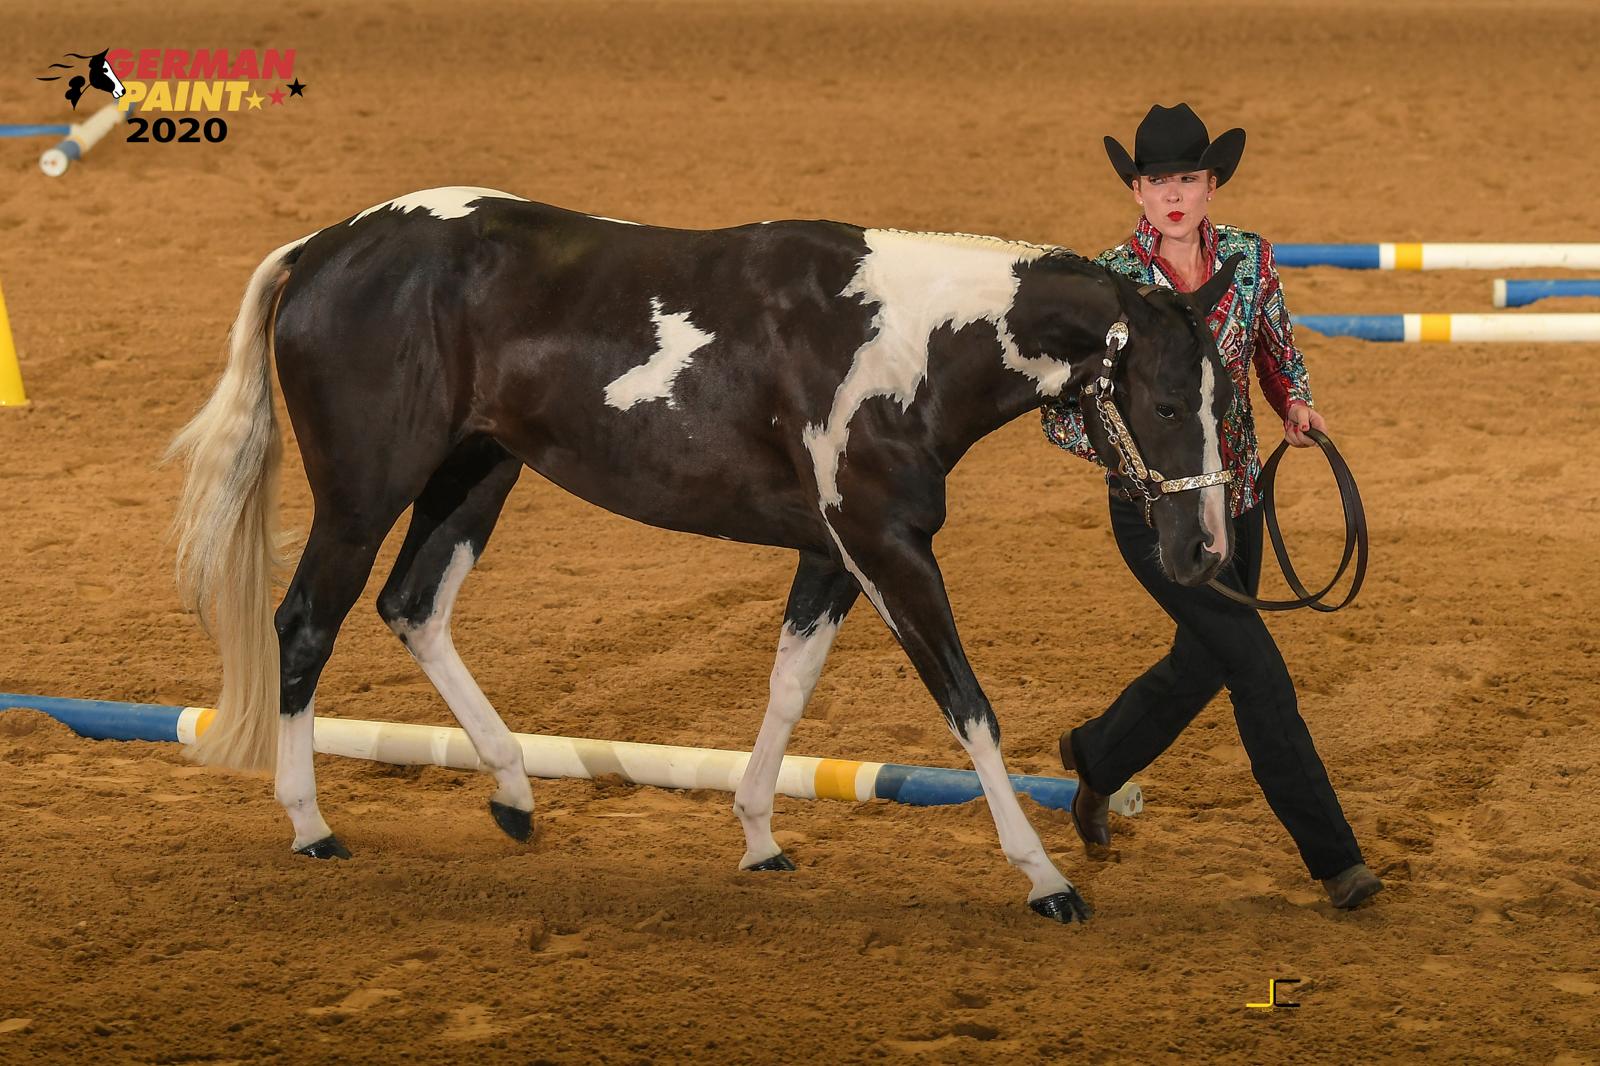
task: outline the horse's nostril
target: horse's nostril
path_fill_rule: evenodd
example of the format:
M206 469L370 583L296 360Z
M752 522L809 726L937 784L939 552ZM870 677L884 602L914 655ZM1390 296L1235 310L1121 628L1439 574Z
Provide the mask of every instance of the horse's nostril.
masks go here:
M1223 559L1222 553L1210 550L1210 538L1203 538L1196 542L1196 548L1193 558L1197 569L1202 572L1214 569L1220 565Z

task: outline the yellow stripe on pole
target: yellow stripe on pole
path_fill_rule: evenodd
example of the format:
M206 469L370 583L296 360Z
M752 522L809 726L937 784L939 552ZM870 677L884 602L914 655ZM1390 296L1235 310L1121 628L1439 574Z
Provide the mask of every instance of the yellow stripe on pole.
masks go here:
M1425 342L1451 342L1451 314L1421 314L1420 319L1420 341Z
M1394 270L1422 270L1422 253L1423 245L1419 243L1395 243L1394 248Z
M861 762L850 760L824 759L818 765L814 781L815 793L818 798L844 799L853 801L857 799L856 786L856 778Z
M0 407L29 405L24 389L17 355L4 302L3 291L0 291Z
M197 739L204 734L212 724L216 715L216 710L209 708L203 708L196 719L194 732Z

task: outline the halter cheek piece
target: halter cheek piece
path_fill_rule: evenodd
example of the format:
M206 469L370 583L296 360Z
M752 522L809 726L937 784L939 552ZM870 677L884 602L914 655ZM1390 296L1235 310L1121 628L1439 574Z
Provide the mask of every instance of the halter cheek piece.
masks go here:
M1153 505L1164 495L1208 486L1230 484L1233 478L1231 471L1221 470L1168 480L1158 471L1146 466L1134 440L1114 402L1114 380L1117 357L1129 339L1127 314L1123 312L1106 333L1106 349L1101 372L1091 383L1083 387L1083 395L1094 404L1118 459L1116 472L1124 482L1133 486L1129 498L1142 506L1146 523L1153 526Z

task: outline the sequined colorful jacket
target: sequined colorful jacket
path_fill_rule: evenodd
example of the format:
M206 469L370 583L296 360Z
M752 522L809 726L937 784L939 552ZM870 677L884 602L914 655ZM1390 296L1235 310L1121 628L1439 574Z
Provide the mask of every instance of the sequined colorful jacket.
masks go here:
M1237 251L1246 257L1236 268L1235 281L1208 317L1221 358L1234 383L1234 400L1222 423L1220 441L1224 465L1235 474L1229 489L1231 514L1237 516L1256 504L1260 459L1250 404L1249 379L1252 362L1265 398L1282 419L1294 402L1312 403L1307 370L1295 341L1269 242L1255 234L1227 226L1216 226L1207 218L1200 227L1203 252L1210 260L1209 274ZM1176 288L1169 268L1159 256L1161 234L1142 216L1130 241L1099 254L1094 261L1142 283ZM1046 402L1041 409L1043 431L1052 442L1082 458L1104 465L1085 434L1078 395L1064 395Z

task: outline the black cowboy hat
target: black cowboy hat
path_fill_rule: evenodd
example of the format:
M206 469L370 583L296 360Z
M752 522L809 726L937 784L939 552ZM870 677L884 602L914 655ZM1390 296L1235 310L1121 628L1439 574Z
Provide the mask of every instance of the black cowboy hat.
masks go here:
M1134 177L1208 170L1214 171L1219 187L1231 178L1242 154L1246 137L1243 128L1231 128L1212 141L1203 122L1185 102L1169 108L1154 104L1137 128L1133 158L1112 136L1104 137L1106 151L1119 176L1131 187Z

